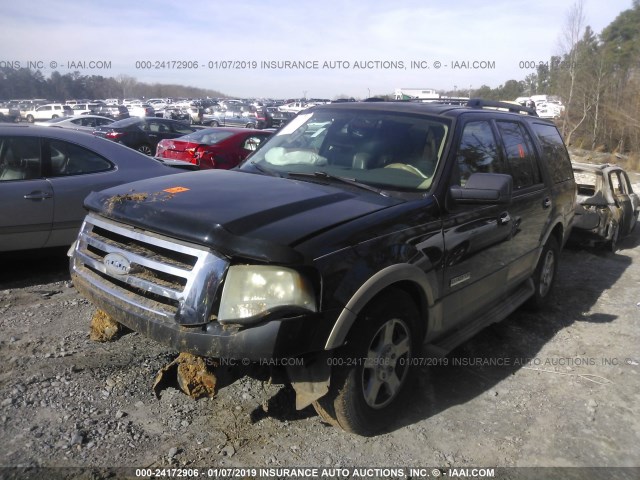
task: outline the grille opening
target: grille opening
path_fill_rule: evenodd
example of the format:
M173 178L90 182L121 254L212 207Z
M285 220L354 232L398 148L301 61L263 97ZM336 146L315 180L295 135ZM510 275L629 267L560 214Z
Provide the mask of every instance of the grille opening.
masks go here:
M158 285L174 289L178 287L181 290L186 286L187 282L186 278L173 275L141 266L136 264L135 267L136 272L135 275L136 277Z
M94 235L101 237L102 240L111 245L123 248L135 254L159 261L160 262L191 271L197 262L198 257L182 253L127 237L94 225L92 231Z
M131 293L138 297L142 297L146 301L151 301L169 308L167 310L174 314L179 310L179 302L175 300L140 289L119 280L113 277L103 274L87 265L84 266L96 275L121 289Z

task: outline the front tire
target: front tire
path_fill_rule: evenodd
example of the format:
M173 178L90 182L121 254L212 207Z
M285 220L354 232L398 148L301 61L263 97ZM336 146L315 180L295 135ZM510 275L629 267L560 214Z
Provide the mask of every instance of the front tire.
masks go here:
M535 288L535 293L528 302L528 306L534 310L540 310L545 306L555 283L557 272L560 251L558 243L555 237L552 234L548 239L545 245L533 275L533 279Z
M418 311L411 297L403 291L393 289L372 302L352 330L342 355L334 359L338 365L333 367L329 392L313 404L322 419L349 432L367 436L376 434L388 426L403 399L403 393L412 376L412 360L417 355L420 345L418 322L419 318Z

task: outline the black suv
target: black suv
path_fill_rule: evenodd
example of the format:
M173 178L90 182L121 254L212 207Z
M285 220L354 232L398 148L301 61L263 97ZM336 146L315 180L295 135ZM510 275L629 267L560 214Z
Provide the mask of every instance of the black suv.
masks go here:
M89 211L71 256L71 272L77 289L115 320L177 350L214 359L217 365L261 364L284 369L296 390L298 409L312 403L322 418L353 433L370 434L385 428L421 356L442 355L493 322L501 321L526 301L537 308L547 300L555 279L560 251L568 236L574 213L576 189L568 153L554 124L517 105L476 100L465 106L396 102L352 102L317 106L301 113L234 171L193 172L141 181L90 195L84 202Z

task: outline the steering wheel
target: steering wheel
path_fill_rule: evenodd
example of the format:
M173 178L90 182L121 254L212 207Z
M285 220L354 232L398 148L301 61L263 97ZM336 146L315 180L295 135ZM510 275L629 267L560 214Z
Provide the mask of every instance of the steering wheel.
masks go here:
M401 163L391 163L383 168L393 168L403 170L425 179L430 178L413 165Z

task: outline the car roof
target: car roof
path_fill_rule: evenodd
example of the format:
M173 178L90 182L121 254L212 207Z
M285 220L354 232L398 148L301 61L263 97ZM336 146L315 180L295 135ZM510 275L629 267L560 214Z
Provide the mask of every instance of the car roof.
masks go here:
M495 109L500 108L518 107L511 104L499 107L493 106L503 102L492 102L488 101L476 106L456 105L434 102L392 101L370 101L368 102L343 102L327 104L320 104L310 108L314 111L321 110L352 110L379 112L382 111L390 113L405 113L425 115L445 116L455 118L461 115L474 112L476 113L481 112L495 115L522 118L526 118L542 123L553 124L552 121L538 117L534 115L530 115Z
M100 137L87 136L87 134L68 129L58 128L52 128L36 125L5 124L0 126L0 135L17 136L38 136L61 139L62 140L75 141L79 138L98 138Z

